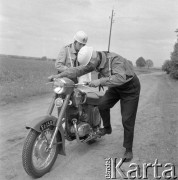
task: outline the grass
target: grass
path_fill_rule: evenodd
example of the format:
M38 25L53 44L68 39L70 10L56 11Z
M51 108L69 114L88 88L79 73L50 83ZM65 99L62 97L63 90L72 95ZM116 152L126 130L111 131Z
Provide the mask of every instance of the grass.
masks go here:
M140 67L134 67L135 72L137 75L142 74L148 74L154 72L159 72L162 70L158 68L150 68L148 69L147 67L143 67L139 68Z
M26 59L8 57L0 57L0 101L6 103L11 102L15 100L20 100L26 97L32 96L39 95L50 92L51 91L51 87L50 85L46 85L47 79L47 77L51 75L56 73L56 71L54 67L54 62L52 61L43 61L32 59Z
M47 93L52 92L52 90L51 85L46 85L47 79L47 77L51 75L52 74L56 74L57 70L56 72L54 65L54 61L43 61L39 59L22 57L10 56L0 56L0 104L5 104L10 102L19 101L27 97L41 95ZM151 73L152 71L156 71L156 69L139 68L135 68L135 70L136 74ZM95 73L92 73L92 79L98 78L97 77L97 73L93 72Z

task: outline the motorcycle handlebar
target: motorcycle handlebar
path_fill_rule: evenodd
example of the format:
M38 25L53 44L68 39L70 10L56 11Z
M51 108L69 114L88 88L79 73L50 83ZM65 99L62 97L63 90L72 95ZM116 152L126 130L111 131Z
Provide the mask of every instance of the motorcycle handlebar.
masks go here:
M79 83L75 85L89 85L89 82L82 82L84 83Z
M89 86L89 82L82 82L84 83L79 83L75 84L76 88L78 86ZM49 84L54 83L55 79L54 77L53 79L52 79L45 84Z
M84 83L80 83L74 84L77 86L81 85L82 86L89 86L89 82L82 82Z

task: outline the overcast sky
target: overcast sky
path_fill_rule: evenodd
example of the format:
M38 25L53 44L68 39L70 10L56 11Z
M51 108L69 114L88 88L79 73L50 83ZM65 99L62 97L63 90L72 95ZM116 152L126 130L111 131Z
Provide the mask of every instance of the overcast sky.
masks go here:
M56 58L61 47L69 43L73 42L73 36L79 29L84 31L89 35L88 45L93 47L97 50L107 50L108 46L110 19L112 8L114 8L115 13L112 31L111 44L110 50L115 52L135 63L136 59L141 56L146 59L150 59L154 61L155 66L161 66L165 60L170 58L170 54L176 41L176 35L175 31L178 27L178 0L0 0L0 53L5 54L11 54L40 57L45 56L52 58Z

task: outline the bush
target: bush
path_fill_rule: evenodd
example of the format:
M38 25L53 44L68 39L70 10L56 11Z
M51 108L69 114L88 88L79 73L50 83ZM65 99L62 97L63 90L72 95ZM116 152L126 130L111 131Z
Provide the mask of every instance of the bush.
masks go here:
M162 68L162 70L167 72L168 75L169 73L171 77L175 79L178 79L178 41L176 44L175 42L174 49L174 50L171 54L171 60L166 60L163 65Z
M172 65L171 66L171 61L170 60L166 60L163 65L162 68L162 70L166 72L168 74L170 74Z
M171 70L170 74L172 78L178 79L178 41L174 46L174 50L171 54Z
M41 59L42 61L46 61L47 59L46 55L45 57L44 55Z
M175 60L171 62L172 64L171 69L170 76L175 79L178 79L178 61Z

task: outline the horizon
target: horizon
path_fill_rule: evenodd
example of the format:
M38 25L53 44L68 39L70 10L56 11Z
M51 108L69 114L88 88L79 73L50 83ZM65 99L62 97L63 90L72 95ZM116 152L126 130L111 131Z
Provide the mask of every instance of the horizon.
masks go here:
M39 57L41 56L35 56L37 57L33 56L28 56L22 55L8 54L0 54L0 56L12 56L12 58L17 58L15 57L22 58L34 59L39 60L40 58L40 60L44 57L48 58L46 59L48 60L52 60L50 61L56 60L56 58L52 58L45 56ZM163 67L156 66L152 66L154 67L149 67L150 69L154 68L152 69L156 68L160 69ZM136 63L134 62L133 61L133 66L136 67L137 67ZM143 66L145 67L138 67L141 68L147 68L147 66Z

